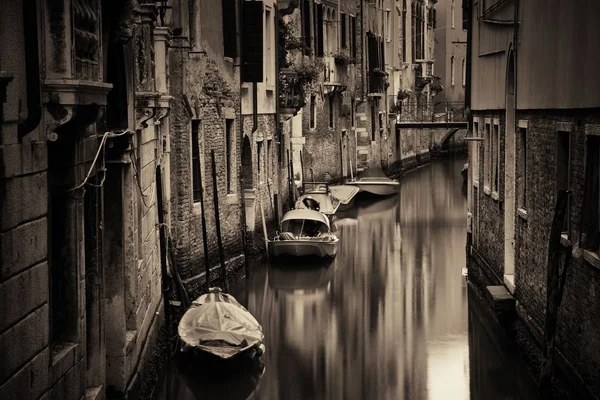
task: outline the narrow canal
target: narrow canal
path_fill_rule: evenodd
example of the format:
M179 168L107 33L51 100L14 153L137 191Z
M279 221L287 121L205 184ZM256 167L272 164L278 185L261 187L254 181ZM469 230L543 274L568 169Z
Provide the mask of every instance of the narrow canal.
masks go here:
M266 352L263 357L265 367L263 373L237 372L221 379L207 378L200 369L174 361L163 378L157 391L157 399L263 399L276 400L301 399L534 399L533 386L525 368L516 360L468 286L464 275L466 230L466 193L460 172L466 159L459 157L437 161L405 176L398 196L375 201L358 199L354 207L339 217L335 224L341 241L336 260L327 265L273 265L258 269L243 287L234 293L263 326L266 338Z

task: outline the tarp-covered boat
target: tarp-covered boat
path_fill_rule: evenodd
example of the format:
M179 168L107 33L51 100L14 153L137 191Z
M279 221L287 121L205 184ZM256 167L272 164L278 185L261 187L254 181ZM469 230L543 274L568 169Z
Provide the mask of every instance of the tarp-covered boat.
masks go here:
M321 212L327 216L331 221L338 208L340 205L340 200L333 196L327 183L313 182L305 182L303 185L303 194L297 201L295 205L295 209L307 209Z
M229 359L241 353L248 353L251 357L262 354L264 347L262 343L264 339L263 329L254 317L232 296L221 292L220 288L211 288L208 293L197 298L186 312L179 323L178 332L183 345L182 351L197 350L212 354L223 359Z

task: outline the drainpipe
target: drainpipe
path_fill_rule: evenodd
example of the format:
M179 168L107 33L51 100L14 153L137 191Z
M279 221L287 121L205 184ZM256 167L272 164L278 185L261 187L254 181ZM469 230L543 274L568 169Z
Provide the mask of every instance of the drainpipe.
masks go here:
M465 107L465 112L468 124L467 133L467 137L472 136L473 133L472 128L471 97L471 69L472 47L472 4L473 0L463 0L463 7L466 7L467 19L467 40L466 63ZM472 178L473 171L472 164L469 167L467 183L468 185L468 208L467 212L472 214L473 210L473 199L472 188L473 176ZM467 231L466 250L467 269L469 268L472 243L472 226L474 222L471 217L470 225L471 225ZM479 146L478 142L474 142L473 146Z
M39 65L38 32L37 5L37 0L25 0L23 3L23 23L26 28L24 34L25 56L25 64L28 114L27 118L19 122L18 127L18 139L20 143L24 137L35 129L40 123L42 114L41 107L41 85Z

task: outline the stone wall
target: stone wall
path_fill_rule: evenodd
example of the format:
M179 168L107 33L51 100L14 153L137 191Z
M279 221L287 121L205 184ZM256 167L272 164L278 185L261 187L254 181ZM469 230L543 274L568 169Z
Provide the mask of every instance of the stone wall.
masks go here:
M584 189L586 127L600 122L599 112L569 111L549 111L545 112L516 112L519 125L527 127L525 133L527 150L526 154L527 174L526 178L527 195L525 207L515 213L515 295L519 315L538 340L542 338L546 304L546 262L548 250L548 237L554 212L557 188L557 142L558 130L570 129L571 189L573 193L571 200L569 242L573 244L573 254L559 317L557 339L559 354L559 366L575 381L582 379L596 397L600 394L599 377L600 347L598 340L600 307L596 295L600 286L600 273L594 257L579 247ZM499 189L497 197L485 189L483 175L486 163L483 143L480 147L479 168L479 187L474 187L473 226L473 247L477 256L473 259L479 270L486 272L487 279L477 279L482 284L497 284L502 282L504 253L503 240L497 240L504 237L504 179L500 180ZM504 122L502 114L474 113L480 120L479 128L483 136L485 118L498 118L500 123L500 177L504 176ZM523 150L517 129L516 154L521 154ZM517 180L523 179L522 170L517 163ZM474 273L469 271L470 281Z

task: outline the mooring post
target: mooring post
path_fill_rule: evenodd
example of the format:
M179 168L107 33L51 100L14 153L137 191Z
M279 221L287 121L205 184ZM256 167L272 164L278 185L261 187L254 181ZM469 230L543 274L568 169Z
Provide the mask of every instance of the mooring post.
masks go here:
M238 169L239 182L240 202L241 207L240 210L240 214L241 222L240 226L242 230L242 243L244 256L244 260L245 274L247 280L249 277L249 257L247 244L246 231L247 233L246 226L245 194L244 181L242 171L242 166L240 165Z
M219 203L218 191L217 176L215 158L215 153L214 148L211 152L212 178L213 178L213 195L215 215L215 222L218 245L219 254L224 285L226 292L229 292L229 285L227 279L226 269L225 264L225 256L222 241L220 222Z
M205 201L204 203L204 189L202 175L202 166L198 170L200 191L199 195L200 199L201 213L201 220L203 241L203 245L205 265L206 289L209 289L211 284L210 271L209 253L208 246L208 238L206 226Z

